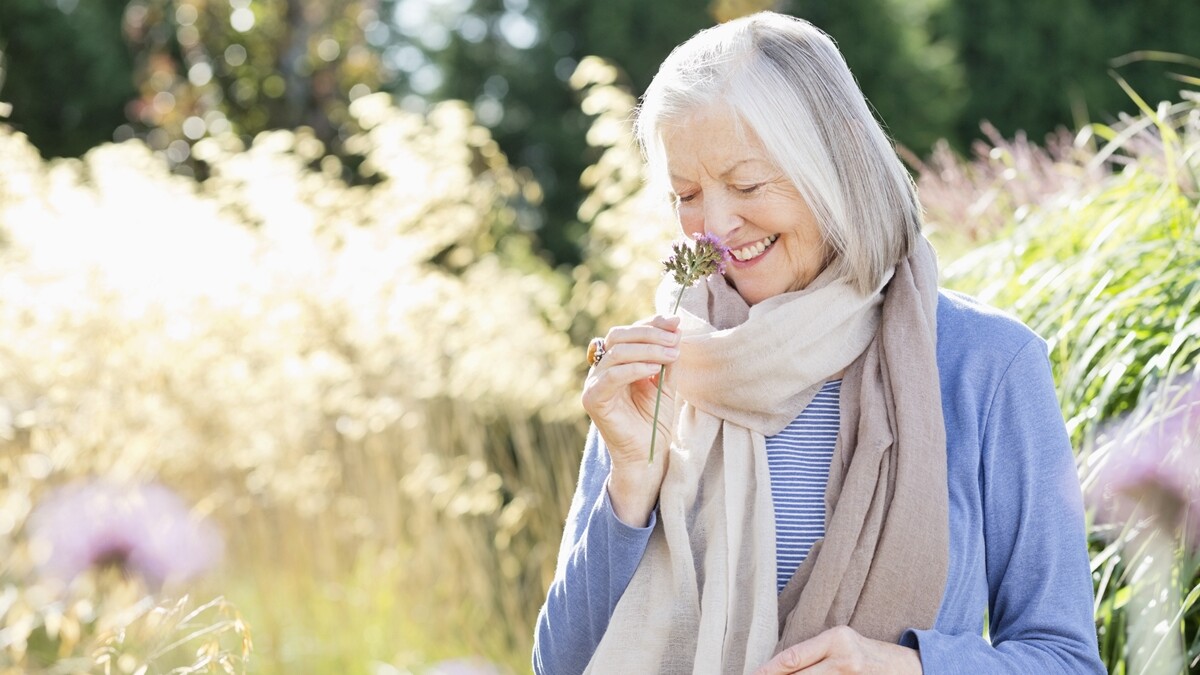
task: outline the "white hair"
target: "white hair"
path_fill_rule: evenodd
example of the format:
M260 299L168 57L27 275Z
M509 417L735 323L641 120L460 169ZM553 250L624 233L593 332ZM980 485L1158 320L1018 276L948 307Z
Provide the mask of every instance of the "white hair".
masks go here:
M913 181L897 156L894 147L875 118L833 40L806 20L765 11L701 31L671 51L645 93L637 113L636 132L654 183L665 180L667 172L661 129L713 104L727 105L738 120L750 127L811 208L831 255L830 266L864 293L878 288L887 272L905 257L920 235L921 213Z

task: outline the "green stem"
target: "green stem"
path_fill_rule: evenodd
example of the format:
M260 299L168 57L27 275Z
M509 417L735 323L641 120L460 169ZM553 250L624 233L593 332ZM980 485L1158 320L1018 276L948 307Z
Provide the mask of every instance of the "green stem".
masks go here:
M652 435L648 463L652 465L654 458L654 451L657 433L657 422L661 401L662 391L665 378L665 373L666 365L664 364L660 369L655 405L654 414L652 422ZM683 293L686 288L685 286L681 286L671 313L673 315L677 312Z

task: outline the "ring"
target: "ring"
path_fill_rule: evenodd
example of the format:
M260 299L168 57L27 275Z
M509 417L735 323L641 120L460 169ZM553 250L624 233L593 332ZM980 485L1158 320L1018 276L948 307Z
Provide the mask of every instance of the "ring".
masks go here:
M589 343L587 350L587 359L589 366L596 366L606 353L604 338L600 337L594 337Z

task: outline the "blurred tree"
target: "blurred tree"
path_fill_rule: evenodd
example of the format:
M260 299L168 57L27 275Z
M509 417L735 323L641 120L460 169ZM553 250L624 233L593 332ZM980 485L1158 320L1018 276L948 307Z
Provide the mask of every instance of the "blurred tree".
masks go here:
M345 109L351 99L371 92L388 75L371 40L381 45L388 32L376 13L377 0L3 0L0 4L0 50L5 62L0 97L14 106L9 122L26 133L45 156L77 156L102 141L142 136L184 174L196 166L190 159L190 145L206 135L232 131L247 137L268 129L310 127L329 150L338 155L349 117Z
M934 36L929 30L930 18L949 0L862 0L834 3L817 0L791 0L783 7L788 13L807 19L829 34L837 43L864 93L894 140L922 155L926 154L937 140L952 134L962 111L964 95L962 76L952 46L944 39Z
M1134 111L1134 104L1108 74L1118 58L1138 50L1156 50L1197 55L1196 36L1200 34L1200 3L1169 0L1061 0L1052 4L1033 0L994 2L987 0L951 0L933 19L938 31L954 41L966 76L967 92L964 110L958 117L955 136L960 142L979 136L979 120L988 119L1006 136L1023 129L1036 139L1060 125L1109 120L1119 111ZM1165 75L1173 68L1143 60L1116 69L1149 102L1178 98L1179 84Z
M399 36L410 39L385 51L385 62L397 64L398 77L391 87L397 93L410 92L431 100L455 97L471 103L478 121L488 127L515 164L529 168L545 194L540 218L530 221L550 259L559 265L579 262L579 241L584 229L575 214L584 194L578 184L580 174L595 158L585 139L589 120L567 82L579 60L590 54L612 59L623 68L627 84L640 93L672 47L713 21L702 6L678 0L647 3L640 0L612 0L601 4L590 0L384 0L384 15L392 17Z
M110 138L113 129L124 121L123 106L135 93L131 76L132 58L121 37L121 17L126 0L3 0L0 4L0 98L13 106L7 122L26 134L45 156L75 156Z
M341 142L348 134L348 101L371 92L386 74L379 61L379 52L367 41L373 29L382 28L373 0L132 0L124 12L124 30L137 56L135 71L138 93L129 106L130 123L117 130L117 138L145 135L149 144L186 172L192 143L207 135L231 131L247 137L269 129L311 128L318 139L335 155L342 155Z

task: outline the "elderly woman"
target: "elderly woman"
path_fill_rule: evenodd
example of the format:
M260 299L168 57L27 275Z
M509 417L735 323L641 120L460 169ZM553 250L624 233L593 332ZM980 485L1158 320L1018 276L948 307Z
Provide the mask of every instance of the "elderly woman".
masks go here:
M685 291L679 318L667 317L676 288L666 281L658 296L661 316L611 330L599 346L581 399L593 422L551 589L538 620L533 664L537 673L1102 673L1092 618L1092 593L1080 491L1042 340L1017 321L965 297L937 290L936 258L923 236L914 186L829 37L802 20L765 12L701 32L671 53L646 93L636 127L652 176L669 182L683 233L716 236L733 251L727 271ZM669 366L654 462L648 462L659 368Z

